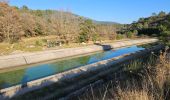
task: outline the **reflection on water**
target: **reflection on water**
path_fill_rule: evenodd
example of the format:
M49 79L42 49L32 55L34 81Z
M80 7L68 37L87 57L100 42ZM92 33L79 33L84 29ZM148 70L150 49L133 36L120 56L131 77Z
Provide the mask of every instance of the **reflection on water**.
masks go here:
M135 52L141 50L145 49L144 48L135 46L130 46L132 47L117 49L119 50L112 50L101 52L100 52L93 54L80 57L73 58L60 61L52 62L54 63L45 64L41 64L37 66L32 66L24 69L11 71L10 72L0 73L0 88L6 88L14 85L21 84L25 84L30 81L41 78L58 73L71 69L85 65L97 62L103 60L109 59L115 57L125 54Z

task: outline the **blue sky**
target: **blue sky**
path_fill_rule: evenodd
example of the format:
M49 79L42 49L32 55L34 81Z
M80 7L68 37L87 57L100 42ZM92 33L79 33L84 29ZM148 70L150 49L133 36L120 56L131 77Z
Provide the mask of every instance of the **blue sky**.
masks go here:
M122 23L130 23L134 21L136 21L141 17L145 17L150 16L153 12L157 13L161 11L170 12L170 0L10 0L10 5L21 7L21 6L26 5L30 8L33 9L44 9L63 10L63 9L66 10L66 9L76 14L90 18L101 21L110 21Z

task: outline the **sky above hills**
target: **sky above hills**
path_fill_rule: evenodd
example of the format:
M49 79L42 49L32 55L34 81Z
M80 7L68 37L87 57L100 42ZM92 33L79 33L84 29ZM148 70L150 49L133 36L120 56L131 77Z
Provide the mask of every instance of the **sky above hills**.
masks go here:
M164 11L168 13L170 12L170 0L10 0L10 5L15 6L21 7L21 6L25 5L32 9L40 9L44 10L44 9L63 10L68 10L72 12L73 13L83 16L96 20L101 21L110 21L122 23L130 23L134 21L136 21L141 17L147 17L151 15L155 12L156 13L161 12L159 11Z

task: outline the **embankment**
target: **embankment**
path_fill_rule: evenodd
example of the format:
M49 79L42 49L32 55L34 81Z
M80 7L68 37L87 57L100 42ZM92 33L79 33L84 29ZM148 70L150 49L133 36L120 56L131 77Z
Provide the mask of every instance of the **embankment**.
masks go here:
M30 53L20 54L4 56L0 56L0 69L4 69L14 67L26 65L37 63L41 62L48 61L61 58L73 56L85 54L100 51L110 49L114 49L118 48L123 47L134 45L139 45L144 44L157 42L159 40L157 39L139 39L137 40L130 40L117 42L108 44L104 44L102 45L98 44L90 46L85 47L73 48L63 49L57 50L41 51L43 52Z
M114 58L102 61L88 65L84 66L74 69L64 72L54 75L40 79L34 81L28 82L26 86L22 86L24 85L22 84L8 88L0 90L1 95L0 98L5 96L6 97L16 96L21 95L34 90L39 89L45 86L48 86L52 84L58 82L62 82L60 83L66 84L67 83L61 81L70 80L75 80L76 77L81 77L79 76L85 77L86 75L90 75L90 81L97 79L99 79L96 77L101 77L108 73L108 71L111 71L110 68L114 68L115 71L121 67L113 67L114 65L118 65L122 63L124 63L130 60L139 58L140 57L144 57L150 53L153 52L157 52L162 49L164 48L160 44L149 49L142 50L132 54L124 55ZM83 78L83 85L88 83L89 81L89 79L85 79ZM74 88L72 85L72 87L73 89L80 85L77 85L79 81L76 81ZM66 88L65 93L66 93L71 90L69 89L71 88L67 89Z

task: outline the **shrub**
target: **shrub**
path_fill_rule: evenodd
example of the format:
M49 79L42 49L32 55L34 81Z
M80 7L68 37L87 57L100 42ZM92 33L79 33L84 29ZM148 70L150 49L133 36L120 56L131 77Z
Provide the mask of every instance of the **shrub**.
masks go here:
M78 42L82 43L83 42L87 42L88 40L88 34L87 34L83 32L81 33L80 33L78 38Z
M43 45L42 41L37 40L35 43L36 46L43 46Z
M161 33L161 35L160 40L166 45L170 46L170 31L165 31Z
M79 37L78 42L86 42L90 40L94 40L93 41L97 40L96 27L93 23L93 21L89 19L86 20L82 23L80 23L80 30L81 30L78 37L78 39Z
M42 42L47 43L47 39L42 39Z
M119 40L124 38L124 35L120 34L117 34L116 39Z
M99 40L99 35L97 34L93 34L92 37L92 41L95 42L98 40Z
M134 34L131 32L127 32L126 34L127 38L133 38Z

